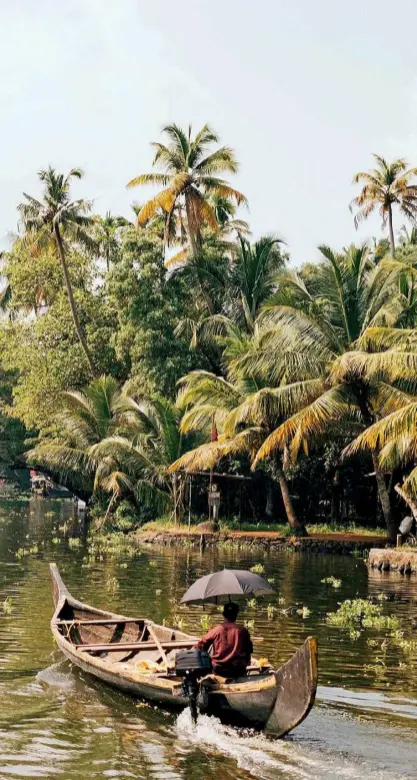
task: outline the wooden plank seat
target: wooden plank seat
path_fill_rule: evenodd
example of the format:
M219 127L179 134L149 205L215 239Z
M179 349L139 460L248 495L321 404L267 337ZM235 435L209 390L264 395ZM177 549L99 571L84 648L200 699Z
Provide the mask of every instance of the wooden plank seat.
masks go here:
M76 626L102 625L104 626L108 625L110 626L114 625L127 624L137 624L143 622L143 619L126 619L123 618L119 619L106 619L84 620L73 619L71 620L56 620L57 625L62 625L69 626L67 625Z
M77 650L81 650L91 652L112 652L127 651L151 649L152 650L160 650L162 646L162 650L182 649L192 648L197 640L182 640L157 643L153 641L129 642L116 642L105 644L75 644L74 646Z

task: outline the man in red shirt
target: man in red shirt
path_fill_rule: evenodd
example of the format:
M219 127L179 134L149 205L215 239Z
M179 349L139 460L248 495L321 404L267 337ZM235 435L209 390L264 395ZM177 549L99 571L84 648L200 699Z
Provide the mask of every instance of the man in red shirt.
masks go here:
M249 632L246 628L236 625L236 621L239 610L238 605L232 602L227 602L223 608L224 623L213 628L197 643L196 648L207 651L211 650L211 656L214 672L224 677L239 677L246 674L246 669L250 662L253 647Z

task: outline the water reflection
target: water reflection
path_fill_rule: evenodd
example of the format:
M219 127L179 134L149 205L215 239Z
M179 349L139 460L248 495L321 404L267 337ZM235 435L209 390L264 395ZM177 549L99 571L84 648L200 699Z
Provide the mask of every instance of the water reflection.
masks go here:
M384 592L388 597L383 609L400 617L408 637L412 637L411 619L417 616L417 580L369 573L360 559L277 554L249 554L226 549L204 552L179 549L144 549L138 557L97 555L95 561L86 561L86 547L69 547L68 536L83 536L83 529L70 502L50 502L36 500L27 503L0 506L0 602L11 597L13 613L0 615L0 779L16 777L109 778L163 778L195 780L215 778L363 778L415 778L417 723L417 653L405 656L398 647L388 646L377 664L379 649L369 643L372 631L352 642L345 630L326 626L326 615L343 599ZM186 631L201 633L202 607L179 608L179 597L195 578L223 565L247 567L261 561L268 577L273 577L278 594L272 618L263 603L247 608L243 618L254 621L253 634L262 638L256 650L277 665L288 657L309 632L317 634L320 642L320 684L318 705L307 720L289 739L273 743L262 736L228 729L212 718L200 718L196 731L192 730L187 711L176 718L96 683L66 663L53 645L49 627L52 606L47 561L56 559L72 592L86 601L121 612L146 615L159 622L181 621ZM333 575L343 580L339 590L324 586L320 580ZM282 614L289 606L308 607L311 614L304 620L295 610ZM19 558L21 547L33 547L36 541L39 551ZM215 608L209 609L213 623L219 616Z

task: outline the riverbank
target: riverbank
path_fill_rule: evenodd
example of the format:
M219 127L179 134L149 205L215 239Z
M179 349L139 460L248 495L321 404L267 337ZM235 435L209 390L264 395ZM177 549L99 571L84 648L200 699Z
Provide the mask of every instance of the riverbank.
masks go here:
M247 548L261 548L265 550L284 551L282 550L304 551L322 554L338 554L347 555L355 552L364 553L373 548L384 548L388 543L388 539L384 537L373 535L346 533L311 534L307 537L285 536L279 533L270 531L221 531L217 533L206 531L202 532L194 529L168 530L147 530L137 531L134 535L135 541L143 544L167 546L200 547L200 548L232 546L238 549Z
M370 549L368 564L370 568L382 571L388 571L397 572L401 574L417 574L417 549L400 548L398 549Z

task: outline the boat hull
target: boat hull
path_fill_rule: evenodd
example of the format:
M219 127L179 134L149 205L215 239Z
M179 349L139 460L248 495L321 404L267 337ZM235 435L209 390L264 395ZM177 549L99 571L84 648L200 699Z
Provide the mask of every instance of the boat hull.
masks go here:
M51 624L51 629L58 646L66 658L78 668L109 685L141 699L178 711L188 706L188 700L184 693L181 679L166 674L145 674L140 672L140 659L159 655L156 646L172 659L173 647L187 644L191 647L197 639L181 632L154 624L150 621L130 618L94 608L72 597L62 580L56 566L51 564L52 587L55 609ZM264 730L271 736L282 737L304 720L314 703L317 684L317 641L310 637L285 665L275 672L249 674L231 682L210 674L202 683L204 711L219 718L224 723L251 727ZM103 636L111 631L110 644L91 643L93 636L103 642ZM147 633L147 642L134 640L134 632L139 629L142 638ZM157 638L166 635L165 639Z

